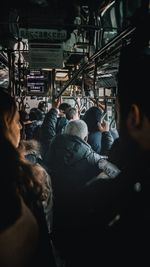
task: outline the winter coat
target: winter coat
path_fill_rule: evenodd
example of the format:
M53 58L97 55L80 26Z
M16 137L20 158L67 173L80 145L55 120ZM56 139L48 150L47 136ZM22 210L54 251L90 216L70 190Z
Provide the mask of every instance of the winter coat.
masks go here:
M85 191L82 192L82 198L78 201L84 205L83 210L88 214L87 209L89 212L87 219L86 229L84 229L86 234L82 240L81 236L81 231L78 235L78 242L76 243L76 247L78 243L80 247L78 250L82 249L82 259L86 259L85 266L88 264L93 264L90 266L127 266L131 265L148 266L150 263L149 252L149 248L147 245L150 239L150 167L149 169L150 156L149 152L138 154L138 152L130 154L130 160L127 160L127 154L125 155L126 159L124 167L121 173L114 179L100 179L85 187ZM74 249L75 249L75 241L74 243Z
M72 136L67 134L62 134L56 136L53 140L48 153L46 163L47 167L52 175L56 177L54 183L54 184L58 182L63 190L69 192L76 191L93 177L97 175L100 171L97 164L101 156L93 151L90 145L80 138L76 136ZM68 187L65 186L70 186L68 191Z
M85 222L85 218L84 211L81 216L82 211L80 208L79 194L80 195L84 186L95 176L100 173L100 169L98 167L98 163L101 158L101 156L93 151L89 144L84 141L78 137L65 134L61 134L56 136L53 140L47 155L47 167L49 170L52 179L53 193L54 197L53 216L53 229L52 233L53 241L57 249L61 251L65 249L64 243L60 246L61 241L69 235L70 237L75 229L76 230Z

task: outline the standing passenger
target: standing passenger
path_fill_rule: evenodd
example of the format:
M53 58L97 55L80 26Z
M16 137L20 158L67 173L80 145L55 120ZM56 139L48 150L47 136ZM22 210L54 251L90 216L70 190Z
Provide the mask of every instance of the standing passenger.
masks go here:
M87 124L88 128L88 142L96 153L98 153L102 155L107 155L110 149L113 142L113 138L110 131L109 130L109 126L108 122L104 121L101 121L103 114L102 110L97 107L93 107L95 106L91 107L86 111L84 116L83 119Z
M150 239L150 150L150 119L149 96L149 90L148 90L150 70L150 30L143 31L150 23L150 17L145 15L145 17L141 17L136 25L136 29L129 43L121 51L120 63L118 77L118 97L120 109L120 119L119 146L116 151L120 157L120 165L122 170L118 177L114 179L102 180L98 180L89 185L86 189L87 198L86 199L86 204L92 212L91 221L91 229L95 229L95 234L89 234L87 240L94 247L87 245L82 253L83 261L87 257L87 265L91 260L92 266L126 266L133 265L148 266L150 263L149 252L149 248L148 244ZM85 255L90 254L89 258Z

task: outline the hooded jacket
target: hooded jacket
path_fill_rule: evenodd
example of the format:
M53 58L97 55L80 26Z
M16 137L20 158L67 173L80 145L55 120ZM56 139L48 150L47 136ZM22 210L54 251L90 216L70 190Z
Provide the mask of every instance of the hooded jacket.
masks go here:
M50 172L55 179L53 179L53 185L61 184L61 191L63 190L69 192L74 192L78 190L88 182L92 177L97 175L100 171L98 167L98 162L101 158L101 156L93 151L90 145L80 138L79 137L66 134L56 135L50 147L47 157L47 166Z

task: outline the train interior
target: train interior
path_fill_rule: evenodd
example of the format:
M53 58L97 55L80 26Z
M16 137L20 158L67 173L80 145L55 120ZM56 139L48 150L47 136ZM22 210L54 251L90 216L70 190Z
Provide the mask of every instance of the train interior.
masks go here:
M0 86L7 89L11 87L11 94L15 96L20 110L23 109L29 111L31 107L37 106L38 102L42 100L46 100L48 108L51 103L52 97L61 97L62 101L69 102L75 106L78 98L80 99L80 111L82 115L88 107L96 103L101 103L104 107L109 119L113 121L114 113L114 108L117 91L117 76L119 61L120 49L126 43L130 42L130 39L135 29L135 23L142 13L146 12L149 7L147 1L138 0L134 1L116 0L97 0L92 1L86 0L82 1L78 0L71 1L47 0L10 1L6 0L1 6L0 29Z

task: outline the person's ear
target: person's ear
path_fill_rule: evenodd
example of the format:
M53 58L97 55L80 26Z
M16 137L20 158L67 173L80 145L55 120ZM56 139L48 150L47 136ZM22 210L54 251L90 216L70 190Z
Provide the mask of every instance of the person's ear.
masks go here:
M127 120L127 127L129 131L130 132L131 132L139 128L141 124L141 113L138 106L134 104L131 107Z

